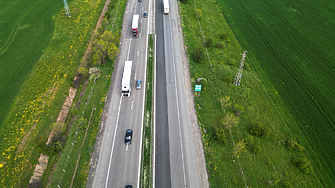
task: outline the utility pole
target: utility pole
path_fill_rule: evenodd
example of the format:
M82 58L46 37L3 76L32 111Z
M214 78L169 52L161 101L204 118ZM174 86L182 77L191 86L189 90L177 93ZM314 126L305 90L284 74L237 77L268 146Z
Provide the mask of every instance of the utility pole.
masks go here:
M68 4L66 0L63 0L65 11L67 16L70 17L71 17L69 9Z
M237 73L235 79L234 84L237 86L239 86L241 81L242 73L244 64L245 58L247 55L246 56L247 51L244 51L242 55L241 53L242 57L241 62Z

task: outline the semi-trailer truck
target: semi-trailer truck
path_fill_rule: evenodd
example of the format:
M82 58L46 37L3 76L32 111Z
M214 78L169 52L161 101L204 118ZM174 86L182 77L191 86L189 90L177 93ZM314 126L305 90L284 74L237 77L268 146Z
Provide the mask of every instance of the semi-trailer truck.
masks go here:
M138 37L138 28L139 16L140 15L136 14L134 16L133 14L132 29L132 36L134 37Z
M132 61L125 61L124 72L123 70L122 85L122 96L125 97L130 97L131 89L131 81L132 65Z
M164 3L163 7L164 5L164 14L169 14L169 0L163 0L163 5Z

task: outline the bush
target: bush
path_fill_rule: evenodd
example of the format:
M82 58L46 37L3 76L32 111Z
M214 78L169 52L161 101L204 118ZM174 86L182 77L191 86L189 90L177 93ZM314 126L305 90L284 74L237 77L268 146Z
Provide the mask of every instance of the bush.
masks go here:
M220 42L216 44L215 47L221 49L225 48L226 46L224 42Z
M227 142L226 136L224 130L225 129L219 128L218 127L215 131L215 138L220 142L224 144L228 143Z
M232 78L229 76L225 76L223 79L223 81L229 84L230 83L232 83Z
M86 68L84 67L80 67L78 71L78 73L82 75L84 77L86 77L88 74L88 72Z
M213 42L213 39L211 38L210 38L206 40L205 43L205 47L209 48L209 46L210 48Z
M262 133L261 137L267 138L270 134L271 130L269 128L265 127L264 127L262 131Z
M256 155L260 153L259 152L261 151L261 146L260 145L256 145L254 148L253 152L255 156Z
M245 140L245 144L249 146L252 146L254 143L254 137L250 135L249 135L243 140Z
M204 55L204 50L200 47L196 47L193 53L193 58L195 62L199 63L203 60L205 53Z
M227 35L224 33L220 35L220 39L225 39L223 40L227 39Z
M207 86L207 80L205 79L201 79L199 82L199 83L202 87L202 89L206 88Z
M263 127L260 123L256 123L252 128L250 131L250 133L256 136L264 137L267 138L270 134L271 130L269 128Z
M288 140L286 145L289 150L291 151L295 150L298 151L302 151L304 149L303 146L302 146L295 141L296 140L291 139L289 140Z
M189 0L180 0L181 2L187 4L185 3L189 3Z
M263 127L262 126L260 123L256 123L252 128L250 131L250 133L256 136L261 136L262 134Z
M293 161L298 167L298 168L302 170L307 174L309 173L309 168L310 160L309 162L306 158L302 157L295 156L293 160Z
M235 60L233 59L229 59L228 64L229 65L233 66L234 64L235 66Z
M236 104L234 104L234 111L236 115L237 116L238 116L242 113L244 112L244 107L240 105Z
M283 182L283 187L288 188L292 188L293 187L290 183L286 181L287 182Z

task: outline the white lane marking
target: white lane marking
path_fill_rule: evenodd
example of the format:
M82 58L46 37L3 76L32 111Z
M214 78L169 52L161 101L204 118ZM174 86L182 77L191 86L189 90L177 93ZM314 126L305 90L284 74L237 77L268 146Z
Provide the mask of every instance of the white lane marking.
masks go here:
M172 37L172 29L171 22L169 22L170 24L170 38L172 54L172 58L174 73L174 83L176 94L177 111L178 119L178 126L179 130L180 144L181 148L182 166L183 170L184 186L186 188L187 186L186 177L185 168L184 159L183 144L181 132L180 117L180 113L178 99L178 94L176 82L176 75L175 63L173 49L174 49ZM170 15L172 14L169 14L169 20L171 20Z
M133 108L133 102L132 100L131 109L132 111Z
M110 156L109 165L106 179L105 188L107 188L108 180L110 171L112 156L114 148L116 133L118 125L119 115L120 115L120 111L122 100L122 96L121 94L120 99L119 108L117 117L115 130L114 135L113 141L112 148Z
M128 149L129 144L126 144L126 152Z
M139 51L137 51L137 56L139 56Z
M131 42L132 37L131 36L130 41L128 51L127 57L127 61L128 61L130 52Z
M134 77L136 81L136 75L137 73L135 71L135 77Z
M156 131L155 133L156 127L155 121L156 117L156 105L155 101L153 101L154 105L154 109L152 110L154 110L153 125L154 123L153 128L154 129L153 132L154 141L153 145L154 143L153 158L154 156L153 165L153 187L155 187L155 161L156 157L155 159L156 142ZM154 69L154 99L156 99L156 64L155 64ZM154 63L157 63L156 62L156 35L154 35L155 37L155 42L154 46L155 44L154 57ZM149 7L150 9L150 6Z

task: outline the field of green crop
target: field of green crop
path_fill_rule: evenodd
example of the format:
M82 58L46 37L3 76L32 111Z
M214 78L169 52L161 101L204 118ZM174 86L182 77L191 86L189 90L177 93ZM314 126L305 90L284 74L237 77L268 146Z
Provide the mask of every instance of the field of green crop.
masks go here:
M307 30L299 31L289 22L302 22L292 16L298 12L291 9L294 3L281 7L276 7L278 3L252 0L245 5L240 1L218 1L206 0L187 3L181 3L181 16L185 42L190 61L190 71L193 84L203 84L202 91L195 95L196 108L200 127L203 132L203 141L209 178L210 187L260 187L272 186L285 187L333 187L334 174L330 168L333 163L331 149L333 142L331 128L333 124L330 117L334 106L333 96L330 91L334 89L330 78L333 78L331 63L331 49L321 52L325 56L320 56L323 42L331 48L333 44L328 40L320 40L326 36L316 36L319 40L307 40ZM248 51L240 87L232 84L244 49ZM239 123L230 130L224 127L222 121L228 113L234 113ZM264 138L255 136L251 130L257 122L270 131L269 137ZM204 50L206 45L211 62L207 61L207 54L200 62L196 63L194 54L196 47ZM239 157L234 157L233 152L238 142L246 145ZM304 147L300 150L290 150L290 139L296 140ZM305 158L308 171L303 171L296 161L296 157ZM220 104L220 97L230 97L230 104L223 110ZM323 66L329 66L328 72L324 69L325 77L321 80L321 74L317 76ZM243 113L236 115L235 105L241 105L244 109ZM196 12L201 12L200 20L201 30L197 20ZM319 66L315 60L322 58L325 63ZM224 132L219 138L217 134L219 128L223 128ZM328 104L322 104L326 94L328 94ZM284 12L286 19L279 12L287 9L293 12ZM206 78L207 82L197 82L197 78ZM313 109L313 105L318 105L325 110ZM280 25L282 22L289 25L288 29ZM305 50L305 56L301 57L300 49ZM310 119L317 120L319 116L318 124L312 123ZM309 29L310 33L320 31L313 29ZM319 48L313 49L317 43ZM306 116L302 121L300 116ZM321 117L328 120L323 122ZM204 34L205 46L202 38ZM322 81L322 85L315 84ZM291 44L295 47L290 50ZM306 16L302 19L310 19Z
M30 73L34 65L39 59L52 37L55 23L54 16L60 11L63 6L63 1L53 1L41 0L37 1L29 0L14 0L12 1L1 1L0 4L0 29L0 95L0 124L2 123L12 106L14 100Z
M335 22L335 2L326 0L322 1L313 0L303 1L295 1L283 0L279 1L259 0L218 0L221 9L235 35L251 58L258 59L250 63L267 87L269 92L274 99L282 99L290 113L297 122L298 126L293 125L290 127L297 136L302 144L306 146L308 156L312 161L313 167L325 186L333 187L335 183L335 159L335 151L333 147L335 143L334 131L335 127L335 58L334 54L335 48L334 38Z

